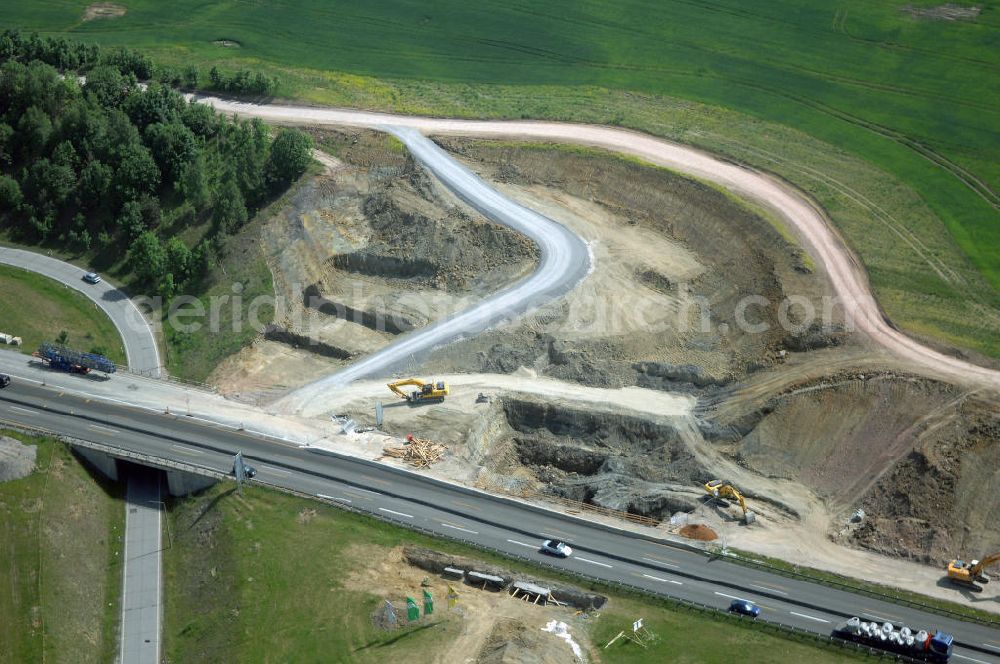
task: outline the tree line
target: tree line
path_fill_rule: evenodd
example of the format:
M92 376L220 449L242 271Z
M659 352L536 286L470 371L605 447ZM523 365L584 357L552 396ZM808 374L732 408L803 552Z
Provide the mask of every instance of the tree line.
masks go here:
M141 87L138 80L152 78L156 68L144 54L125 48L107 49L57 38L22 37L17 31L5 31L0 38L0 223L20 242L46 243L83 252L93 251L128 256L129 266L142 286L169 297L183 286L195 284L216 260L226 234L235 233L268 200L281 193L304 172L311 160L312 141L306 133L283 128L273 137L270 128L259 120L232 120L216 113L210 106L188 102L176 90L155 80ZM188 227L208 227L191 246L178 238Z

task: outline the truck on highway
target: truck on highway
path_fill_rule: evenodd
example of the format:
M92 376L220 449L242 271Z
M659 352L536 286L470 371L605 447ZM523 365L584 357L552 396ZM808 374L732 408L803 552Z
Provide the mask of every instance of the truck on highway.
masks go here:
M96 370L108 374L115 373L117 367L113 362L104 356L93 353L86 353L47 343L43 343L33 355L42 360L54 369L71 373L86 374L92 370Z
M926 630L916 630L903 626L897 629L890 623L867 622L857 617L853 617L837 625L832 633L833 637L853 642L935 664L946 664L951 658L953 647L953 636L937 630L932 634Z

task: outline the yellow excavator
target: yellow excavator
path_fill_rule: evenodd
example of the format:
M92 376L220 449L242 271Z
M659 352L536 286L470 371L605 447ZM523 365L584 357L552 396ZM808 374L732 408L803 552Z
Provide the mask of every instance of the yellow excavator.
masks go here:
M388 384L389 389L397 395L413 404L431 403L444 401L449 392L448 386L444 381L429 382L416 378L408 378ZM414 386L420 389L407 393L400 388L407 386Z
M947 578L956 583L967 586L975 592L980 592L984 589L976 583L989 583L990 577L984 572L985 568L994 563L1000 562L1000 552L988 556L981 560L973 560L968 562L958 559L951 561L947 567Z
M756 515L752 510L748 508L745 500L742 494L733 486L729 483L719 479L715 479L704 484L704 488L706 492L716 498L731 499L739 504L743 512L744 520L747 525L754 523L756 519Z

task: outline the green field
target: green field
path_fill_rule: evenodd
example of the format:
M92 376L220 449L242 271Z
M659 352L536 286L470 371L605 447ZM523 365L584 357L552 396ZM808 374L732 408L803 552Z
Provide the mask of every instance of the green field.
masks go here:
M365 592L348 586L347 578L380 560L390 548L403 544L414 544L468 556L507 567L539 573L524 564L306 500L250 486L239 496L228 482L171 504L168 519L170 545L164 552L165 590L164 650L169 661L191 663L225 661L254 662L385 662L406 660L437 661L442 648L463 634L463 620L448 611L439 596L431 627L417 627L388 632L375 627L370 615L384 601L377 591ZM786 639L730 619L672 608L664 602L593 589L610 597L608 605L588 620L573 620L572 630L589 630L592 642L601 646L640 614L661 639L647 651L631 644L617 645L599 655L604 663L670 661L701 663L734 661L773 662L809 661L818 664L848 660L846 651ZM557 574L558 580L587 587L587 581ZM373 581L387 586L393 598L397 591L391 579ZM459 584L459 595L480 592ZM539 627L548 619L542 608L538 611Z
M633 127L715 150L785 177L817 198L865 261L878 296L893 320L915 334L1000 357L1000 165L1000 88L989 84L1000 71L1000 3L987 1L974 21L947 21L916 17L901 3L779 1L749 5L736 0L652 2L460 3L375 3L277 2L161 3L137 0L121 18L81 21L86 2L8 3L0 8L2 23L47 33L144 48L163 62L182 65L261 68L281 76L281 95L319 102L455 115L558 118L612 123Z
M116 631L120 616L121 568L119 564L125 513L118 485L97 482L62 443L46 438L35 438L0 430L1 435L12 436L37 447L36 470L26 478L0 483L0 575L5 580L0 591L0 661L21 663L64 662L95 663L113 661L117 648Z
M119 334L109 318L95 304L78 292L48 278L5 265L0 265L0 309L3 313L0 319L0 332L22 337L23 343L20 350L30 354L44 341L53 342L62 330L67 333L66 345L84 351L98 350L118 364L125 364L124 348Z

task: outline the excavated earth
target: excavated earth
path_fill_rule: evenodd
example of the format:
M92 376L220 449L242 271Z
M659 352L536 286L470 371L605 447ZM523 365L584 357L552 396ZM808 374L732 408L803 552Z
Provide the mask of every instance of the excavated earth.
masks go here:
M850 332L840 309L827 305L828 283L779 223L708 186L661 170L593 151L448 138L440 143L507 195L563 223L590 243L596 269L569 295L512 323L439 350L417 370L423 375L466 374L493 399L482 405L459 388L442 407L387 409L383 431L396 434L414 433L449 445L447 459L429 472L486 488L525 495L542 493L665 520L681 511L726 532L730 543L780 556L837 560L842 545L937 564L955 555L976 556L1000 547L1000 530L989 517L1000 512L1000 398L923 378ZM291 304L267 335L216 372L223 389L300 385L529 273L539 256L525 239L482 218L422 173L394 140L372 133L322 131L315 138L334 158L268 225L263 238L277 289ZM690 395L699 404L692 414L659 416L652 411L576 402L567 388L558 397L532 392L537 377L592 388L633 388ZM762 517L756 526L731 530L737 511L718 504L707 506L702 484L717 477L735 482ZM374 425L372 404L393 397L384 392L333 396L322 412L349 415L362 425ZM858 507L867 513L861 524L848 524ZM739 303L755 298L741 323ZM809 320L807 308L828 315Z

